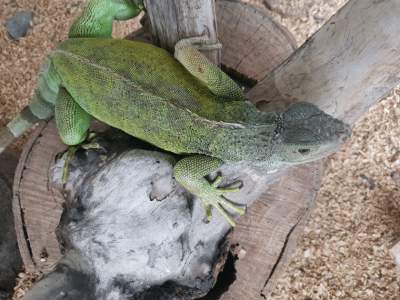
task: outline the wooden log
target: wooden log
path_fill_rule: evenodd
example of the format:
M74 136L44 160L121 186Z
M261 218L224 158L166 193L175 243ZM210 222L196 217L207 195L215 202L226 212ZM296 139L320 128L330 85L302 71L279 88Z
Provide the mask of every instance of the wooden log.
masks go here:
M268 110L282 109L294 101L307 101L317 105L326 112L352 124L362 116L368 109L372 105L387 94L400 80L399 70L400 66L400 57L398 51L400 47L400 40L398 36L400 2L396 0L375 1L371 0L351 0L282 65L269 74L255 87L249 92L249 96L256 102L258 107Z
M145 0L145 6L150 21L150 25L153 39L153 42L161 47L172 51L177 41L183 38L199 36L207 34L211 42L218 43L217 32L217 27L215 5L215 0ZM214 50L206 54L210 60L217 64L220 63L220 50Z

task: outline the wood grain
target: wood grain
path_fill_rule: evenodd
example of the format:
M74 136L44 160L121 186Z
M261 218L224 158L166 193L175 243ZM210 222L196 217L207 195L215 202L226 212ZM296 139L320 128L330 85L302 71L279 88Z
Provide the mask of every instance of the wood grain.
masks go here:
M294 101L307 101L317 105L326 112L352 124L357 120L367 111L369 107L388 94L390 90L400 82L400 57L399 53L400 41L398 37L400 2L396 0L377 1L373 0L351 0L284 63L268 75L255 87L249 92L249 96L257 103L258 107L268 110L282 109Z
M227 68L245 75L249 78L255 80L261 80L276 67L286 59L297 48L296 43L292 35L285 28L275 21L272 18L268 13L252 5L235 1L217 1L218 37L223 46L222 53L222 64Z
M62 204L64 200L60 192L51 184L49 175L57 154L65 150L66 146L60 140L53 122L50 122L50 126L46 123L42 123L34 132L27 143L24 148L18 165L16 171L14 183L13 209L19 248L22 256L26 271L31 272L37 271L46 272L51 269L61 256L60 246L56 236L56 231L63 209Z
M211 42L218 43L217 34L217 27L215 5L215 0L145 0L145 5L150 22L150 25L154 43L164 48L172 51L177 41L183 38L199 36L206 34L209 38ZM212 62L219 64L221 59L220 50L215 50L205 53Z

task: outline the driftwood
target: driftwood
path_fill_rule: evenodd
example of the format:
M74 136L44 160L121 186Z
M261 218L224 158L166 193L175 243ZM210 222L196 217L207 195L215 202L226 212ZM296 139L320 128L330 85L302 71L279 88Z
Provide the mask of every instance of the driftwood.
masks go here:
M395 75L399 69L399 63L394 50L398 43L394 35L397 27L400 4L393 1L352 0L293 56L259 83L247 94L263 109L282 108L291 101L309 101L352 124L368 107L386 94L398 81ZM322 168L320 162L295 168L274 176L276 180L251 208L246 216L241 219L230 240L235 258L228 260L227 268L236 269L236 273L225 284L217 283L219 290L213 290L208 299L267 299L280 272L285 265L305 222L315 202ZM97 216L88 219L91 226L99 217L92 206L88 211L78 205L89 200L106 205L99 194L74 194L83 183L74 178L67 187L71 192L68 199L69 213L63 221L64 227L63 235L66 240L66 249L70 249L63 263L58 265L58 269L45 279L40 287L48 285L55 276L61 276L68 286L70 278L80 278L89 285L91 291L100 287L92 287L89 274L95 274L103 278L99 281L107 287L99 292L121 293L121 289L130 294L139 291L136 270L118 277L116 273L110 272L113 277L105 278L98 274L102 269L93 270L87 262L97 255L109 253L102 243L92 239L92 250L87 252L88 244L79 246L80 236L88 228L92 228L86 237L102 236L113 223L105 227L98 223L96 227L70 227L75 220L75 225L86 216ZM267 17L248 5L242 5L235 1L219 1L217 9L224 8L219 24L221 40L236 29L246 26L251 29L246 35L235 35L235 39L224 45L228 48L241 49L238 55L228 50L236 60L225 62L223 51L222 64L237 70L250 70L252 64L259 66L263 64L268 71L260 70L252 74L244 72L247 77L258 79L272 69L271 59L276 53L261 50L258 46L264 40L279 45L283 38L282 48L275 47L283 60L290 50L291 42L286 38L288 34ZM192 236L212 245L214 256L203 265L206 275L215 276L220 267L220 260L224 258L223 242L228 229L217 216L212 224L204 225L209 229L198 235L202 228L200 209L194 200L194 207L182 207L178 218L200 225L191 227L190 235L179 239L187 245ZM156 295L176 295L194 297L205 292L214 278L200 279L201 283L193 288L193 282L179 276L153 285L153 291L164 293ZM148 185L147 196L177 195L179 189L167 188L173 181L164 181L163 190L159 190L160 185ZM159 203L147 201L144 205L163 206L162 210L152 210L152 217L177 219L175 214L165 214L169 203L173 207L177 202L165 200ZM85 174L91 175L90 185L102 178L95 177L107 168L107 162L121 163L120 159L135 154L130 151L113 159L109 157L98 173L91 173L86 169ZM242 169L246 187L251 185L253 180L262 185L270 178ZM87 158L80 163L76 160L73 174L80 174L91 159ZM233 199L251 203L258 191ZM230 180L238 178L227 165L222 171ZM151 256L148 251L148 256L152 261L160 259L165 253ZM273 32L272 36L258 36L258 32ZM57 286L52 292L65 291L65 287ZM386 66L388 72L376 72L377 67L381 70ZM119 257L121 267L126 262L123 257ZM259 52L253 53L254 48L267 57L260 58ZM116 197L122 190L115 190L112 196ZM278 31L281 40L270 38L275 36ZM146 152L150 160L155 158L150 152ZM170 159L164 156L163 164L167 164ZM149 248L160 250L159 245L154 245ZM221 242L217 248L216 233ZM235 26L232 30L232 19L236 19ZM344 74L349 74L346 81L342 80ZM374 25L369 24L366 20L374 20ZM72 286L79 290L75 280ZM27 179L21 175L21 182ZM385 35L383 43L380 36ZM32 295L39 292L36 288ZM113 218L119 218L118 212ZM101 249L97 253L93 249Z

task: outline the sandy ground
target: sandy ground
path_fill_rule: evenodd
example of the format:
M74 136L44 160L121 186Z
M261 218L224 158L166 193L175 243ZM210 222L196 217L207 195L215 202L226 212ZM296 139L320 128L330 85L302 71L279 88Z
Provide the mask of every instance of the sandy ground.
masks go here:
M344 149L332 157L319 196L318 205L307 226L298 248L287 270L283 275L272 296L272 300L291 299L400 299L399 284L396 280L395 267L388 251L400 237L400 183L395 180L400 177L400 89L395 89L389 97L373 107L363 120L359 121L355 127L353 136ZM41 60L57 43L66 37L67 29L85 1L81 0L64 1L60 0L0 0L0 126L7 122L28 103L33 91ZM346 0L248 0L271 11L273 16L291 31L300 45L346 2ZM26 37L18 41L8 39L3 22L17 11L29 9L34 11L33 26ZM20 298L32 279L29 275L20 274L19 287L16 292L15 299Z

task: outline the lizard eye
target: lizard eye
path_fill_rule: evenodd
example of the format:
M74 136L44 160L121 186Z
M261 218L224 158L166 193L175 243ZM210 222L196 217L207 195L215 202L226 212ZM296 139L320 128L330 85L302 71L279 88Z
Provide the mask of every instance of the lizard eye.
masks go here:
M299 149L298 152L303 155L305 155L309 153L310 151L310 149Z

